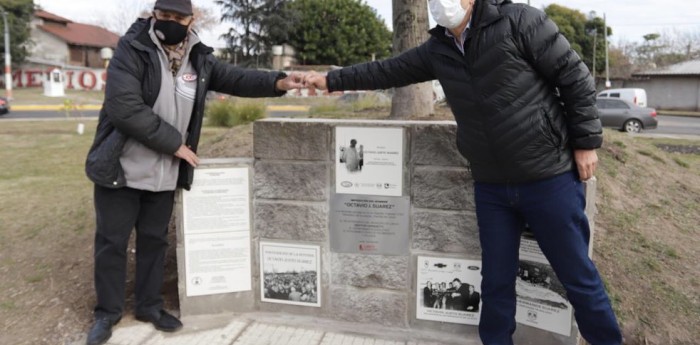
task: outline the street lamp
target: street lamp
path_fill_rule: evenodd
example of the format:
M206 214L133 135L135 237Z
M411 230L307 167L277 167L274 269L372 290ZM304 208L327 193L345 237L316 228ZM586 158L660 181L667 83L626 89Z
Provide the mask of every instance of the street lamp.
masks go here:
M604 29L605 51L605 71L606 75L605 86L606 89L611 87L611 83L609 77L609 61L608 52L607 31L607 24L605 12L603 16L604 25Z
M12 100L12 87L11 64L10 45L10 41L9 28L7 18L7 13L4 8L0 7L0 10L3 17L4 27L4 33L5 55L5 76L6 96L8 100Z
M592 75L595 82L596 74L596 58L597 38L597 28L592 28L588 33L593 36L593 49L592 70Z

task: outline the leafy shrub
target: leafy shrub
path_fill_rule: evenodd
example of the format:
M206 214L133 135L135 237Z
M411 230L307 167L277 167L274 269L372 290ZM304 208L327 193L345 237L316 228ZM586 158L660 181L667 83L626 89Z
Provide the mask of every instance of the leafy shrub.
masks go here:
M209 103L205 111L205 115L208 125L220 127L231 127L252 122L265 116L265 104L249 102L251 103L236 102L231 100L224 100L222 101L213 101Z

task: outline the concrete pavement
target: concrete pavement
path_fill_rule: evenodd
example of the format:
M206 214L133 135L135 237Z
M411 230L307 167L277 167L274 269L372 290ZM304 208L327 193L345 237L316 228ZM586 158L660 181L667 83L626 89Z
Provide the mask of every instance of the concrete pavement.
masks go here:
M389 328L371 324L350 323L296 315L269 313L248 313L235 315L231 314L183 317L184 329L174 333L166 333L155 330L151 324L137 321L131 317L126 317L113 328L113 335L106 345L476 345L481 344L475 335L458 335L432 330L422 330ZM86 335L82 337L71 345L85 345Z

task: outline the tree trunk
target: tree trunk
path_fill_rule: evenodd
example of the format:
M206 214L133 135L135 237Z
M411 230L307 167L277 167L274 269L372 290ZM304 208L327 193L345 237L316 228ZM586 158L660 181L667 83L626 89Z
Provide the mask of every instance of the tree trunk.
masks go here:
M428 31L429 27L427 3L425 0L392 0L393 22L393 53L396 55L424 43L429 37ZM401 88L396 88L392 101L391 119L403 119L413 116L426 116L433 113L433 90L431 82L420 83Z

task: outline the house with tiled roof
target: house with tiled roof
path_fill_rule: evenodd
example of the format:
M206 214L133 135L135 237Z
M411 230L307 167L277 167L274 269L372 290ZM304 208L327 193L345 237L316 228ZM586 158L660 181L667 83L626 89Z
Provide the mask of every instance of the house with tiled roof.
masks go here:
M30 48L29 62L48 65L84 67L89 68L102 68L106 65L101 55L102 48L116 48L120 36L96 25L77 23L70 20L42 10L36 10L31 23L31 36L34 43Z

